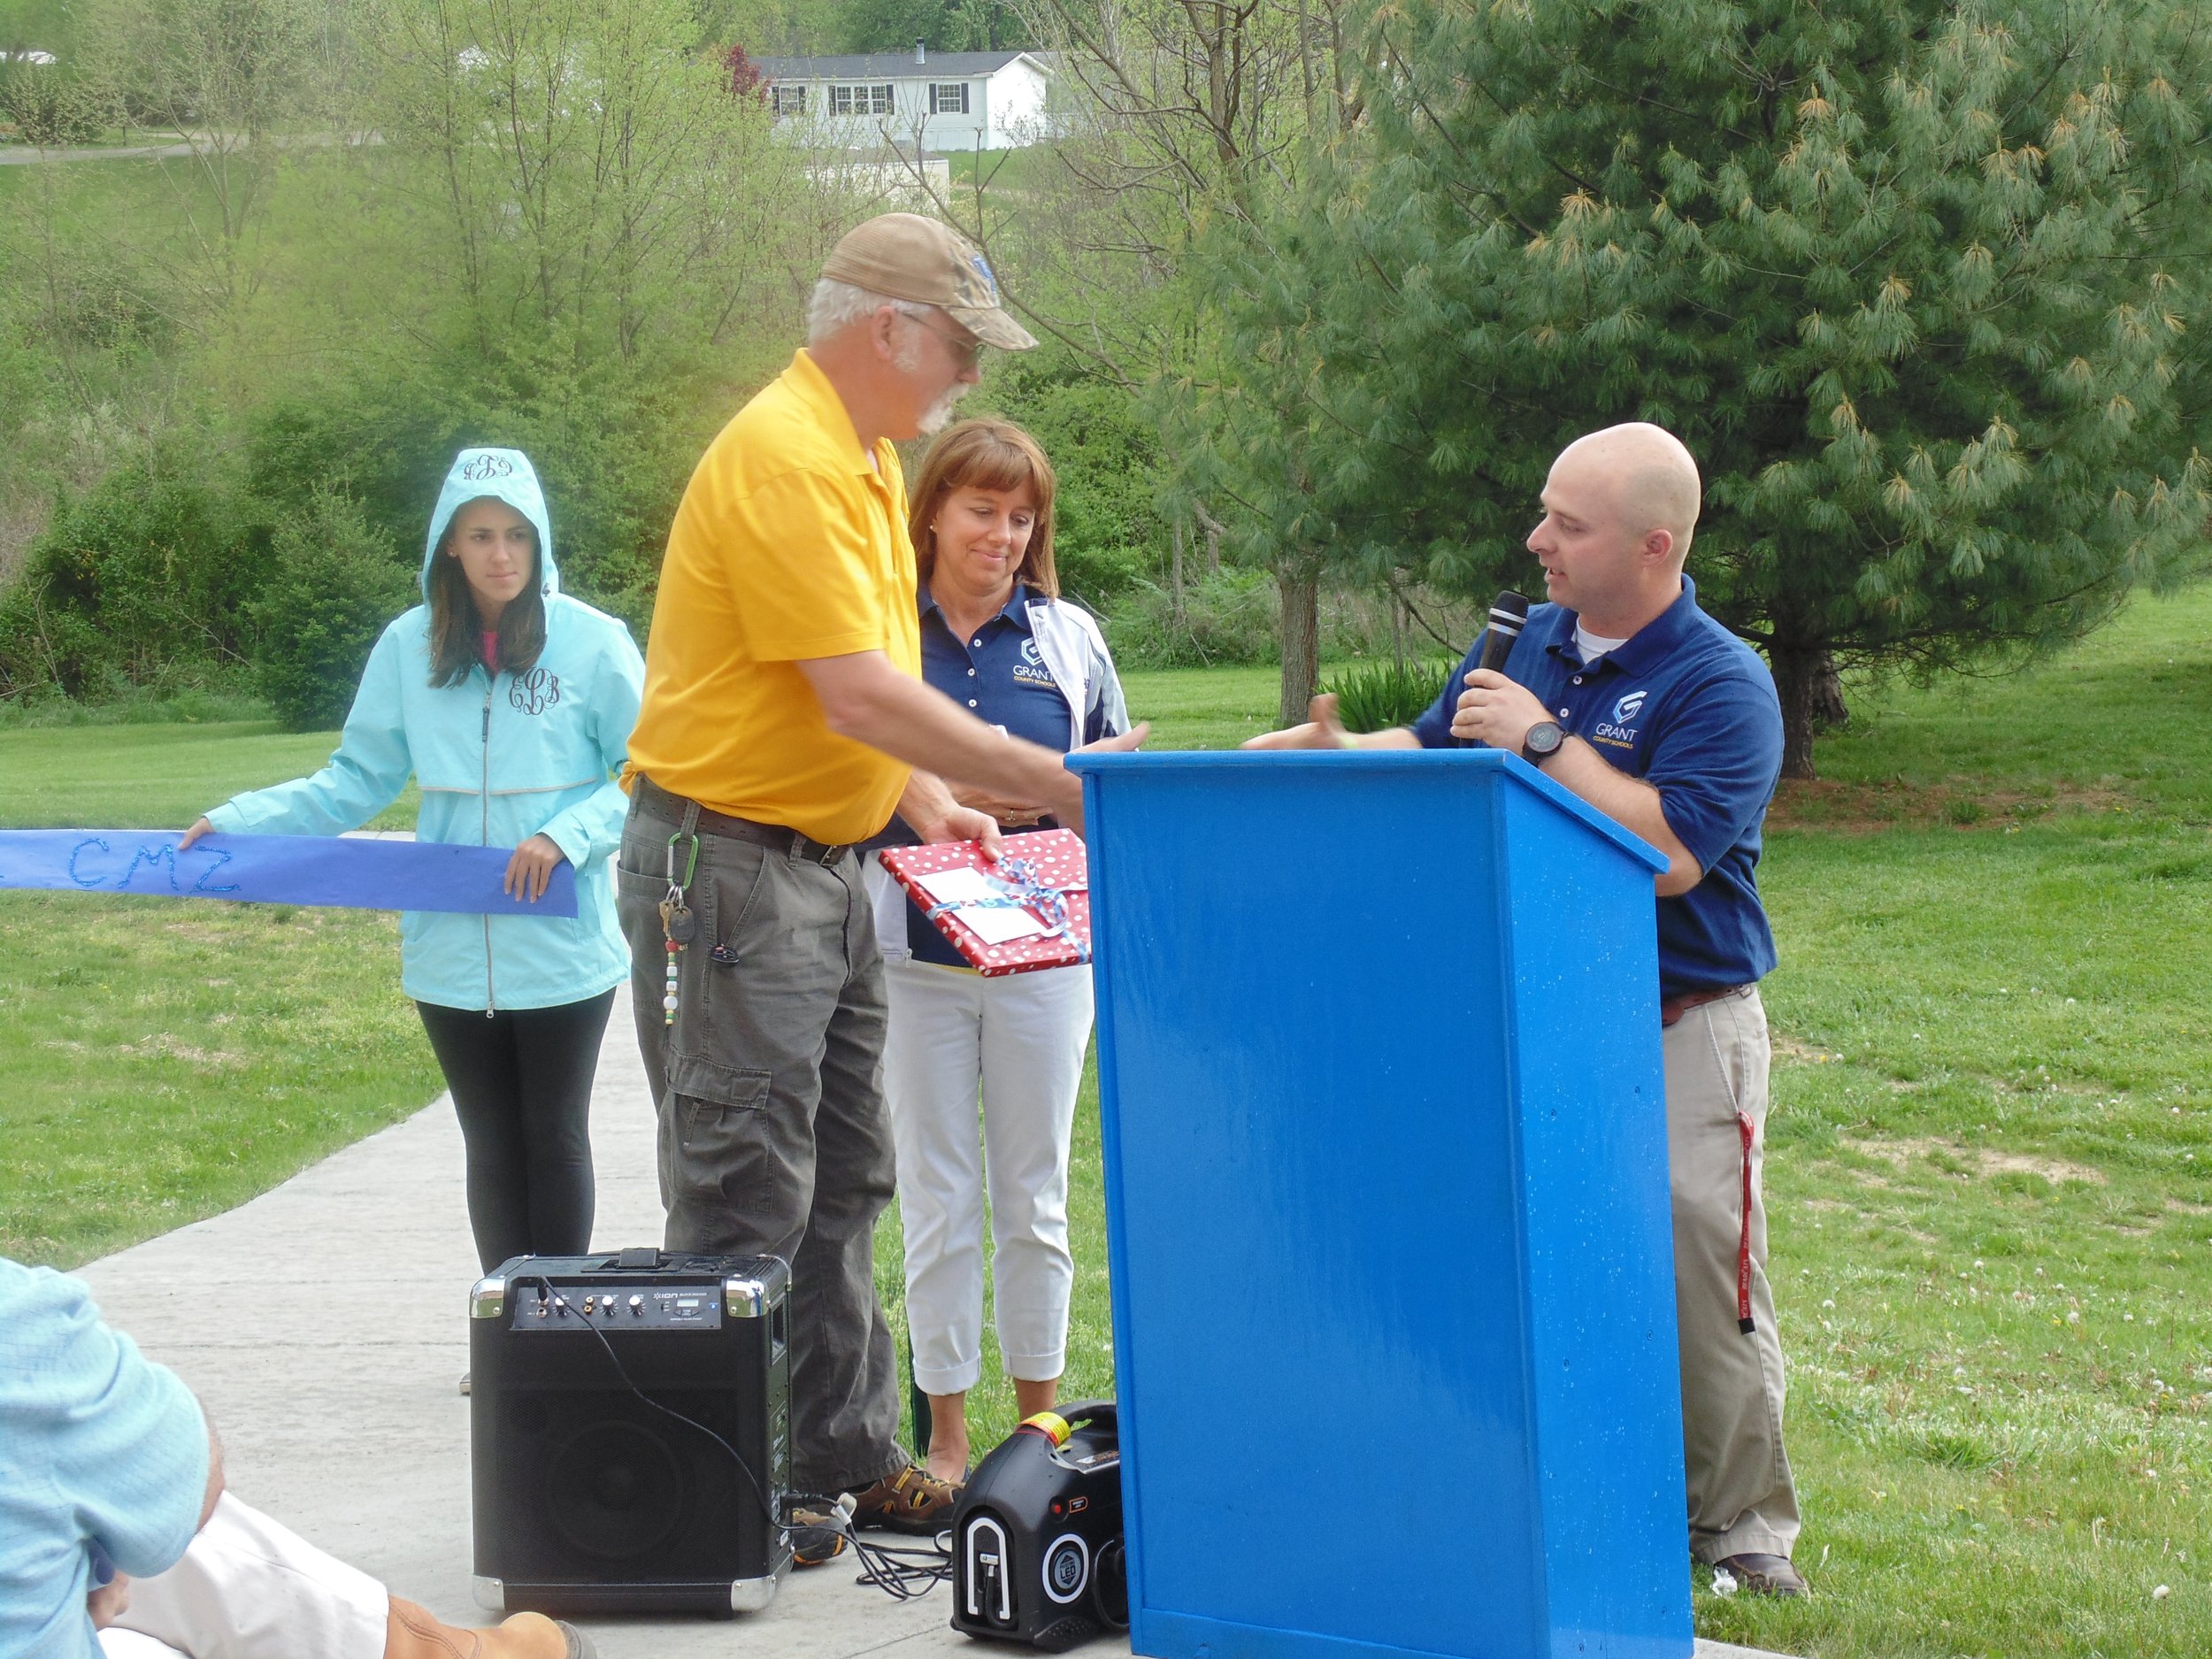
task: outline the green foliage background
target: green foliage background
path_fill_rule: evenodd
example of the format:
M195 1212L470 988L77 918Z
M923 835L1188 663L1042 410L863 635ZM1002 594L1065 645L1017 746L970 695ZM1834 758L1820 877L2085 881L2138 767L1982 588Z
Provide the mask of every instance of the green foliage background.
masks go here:
M1064 577L1136 661L1284 663L1284 710L1299 711L1325 658L1462 646L1468 599L1527 576L1523 541L1548 461L1568 437L1617 419L1656 419L1687 438L1709 482L1693 568L1707 605L1770 653L1801 759L1840 664L2008 667L2078 638L2136 586L2174 587L2204 569L2212 268L2212 29L2177 0L1855 0L1812 11L1775 0L1257 4L1248 10L957 0L81 0L66 10L16 0L0 27L68 27L70 74L132 138L188 127L194 150L140 162L0 169L0 701L244 684L275 638L258 587L338 510L403 555L455 447L492 442L529 450L549 483L572 587L647 632L664 529L696 456L722 420L788 357L819 257L849 224L894 202L773 136L761 101L730 96L721 52L1033 44L1056 54L1056 142L957 163L935 208L984 241L1043 349L998 361L971 404L1031 425L1059 463Z
M1940 667L2024 658L2080 637L2137 584L2171 585L2200 573L2206 549L2212 179L2204 117L2212 44L2200 8L2164 0L1865 0L1833 6L1588 0L1480 6L1411 0L1367 16L1363 120L1315 161L1305 188L1217 222L1206 252L1238 370L1192 388L1214 488L1245 506L1250 539L1371 577L1408 566L1455 588L1484 590L1526 572L1525 536L1550 460L1573 436L1619 420L1655 420L1687 441L1708 485L1692 565L1705 605L1770 652L1800 758L1808 759L1816 683L1835 658Z
M326 731L342 725L370 651L391 618L419 600L413 563L396 553L389 540L371 527L358 502L327 490L315 493L303 512L285 517L273 536L273 573L249 608L262 636L256 665L257 687L285 730Z

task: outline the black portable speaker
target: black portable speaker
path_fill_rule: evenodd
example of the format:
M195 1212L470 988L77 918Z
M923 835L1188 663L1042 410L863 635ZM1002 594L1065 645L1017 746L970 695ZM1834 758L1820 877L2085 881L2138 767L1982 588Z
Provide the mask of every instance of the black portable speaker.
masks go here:
M1102 1401L1069 1405L1030 1417L979 1464L962 1490L954 1515L953 1628L972 1636L1019 1641L1057 1653L1129 1623L1116 1405Z
M792 1561L781 1502L790 1483L788 1269L777 1258L669 1254L644 1248L584 1257L513 1257L475 1285L471 1305L471 1397L475 1588L478 1601L490 1611L736 1613L766 1606Z

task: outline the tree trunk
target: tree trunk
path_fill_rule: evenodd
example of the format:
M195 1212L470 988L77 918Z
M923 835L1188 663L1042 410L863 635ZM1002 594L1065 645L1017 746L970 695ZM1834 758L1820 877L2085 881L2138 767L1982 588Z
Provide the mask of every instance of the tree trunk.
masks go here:
M1303 723L1308 718L1309 706L1317 689L1317 573L1310 564L1279 565L1276 574L1280 599L1281 675L1279 721L1285 726Z
M1814 740L1816 733L1841 726L1849 717L1832 652L1822 648L1776 645L1770 657L1783 718L1784 744L1781 777L1806 780L1815 780Z
M1206 568L1209 576L1218 576L1220 570L1220 548L1223 528L1202 503L1193 503L1194 512L1204 532L1206 547Z
M1172 548L1171 578L1171 617L1179 626L1185 620L1187 604L1186 593L1185 553L1187 529L1185 522L1179 514L1172 524Z

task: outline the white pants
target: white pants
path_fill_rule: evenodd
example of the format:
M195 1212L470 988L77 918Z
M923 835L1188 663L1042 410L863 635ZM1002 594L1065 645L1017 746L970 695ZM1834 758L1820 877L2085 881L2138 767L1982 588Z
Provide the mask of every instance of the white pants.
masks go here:
M1093 1017L1091 970L1068 967L994 978L927 964L898 960L886 964L889 1016L884 1062L885 1092L893 1124L905 1246L907 1305L917 1385L932 1395L965 1393L980 1379L986 1168L994 1240L994 1300L1001 1352L1008 1375L1025 1381L1048 1381L1063 1374L1072 1271L1067 1226L1068 1164L1073 1111Z
M130 1581L128 1607L118 1624L99 1632L105 1659L380 1659L386 1647L389 1599L382 1584L319 1549L226 1492L180 1562L160 1575Z

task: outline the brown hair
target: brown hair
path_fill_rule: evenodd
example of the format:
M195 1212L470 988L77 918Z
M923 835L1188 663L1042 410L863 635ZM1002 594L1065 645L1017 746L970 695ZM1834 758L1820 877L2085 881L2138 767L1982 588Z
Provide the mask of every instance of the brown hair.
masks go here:
M991 419L972 419L953 425L939 436L927 453L910 497L909 526L920 578L926 582L933 572L936 549L932 523L946 495L959 488L1012 491L1026 487L1034 497L1037 516L1017 578L1050 597L1058 598L1059 589L1052 548L1055 474L1036 440L1014 423Z
M433 557L427 584L429 609L430 684L436 688L461 684L483 659L480 646L481 619L459 558L451 553L455 525L467 501L457 506ZM545 614L540 573L541 550L536 526L530 525L532 557L529 575L520 593L503 608L497 627L497 667L511 673L520 673L535 664L545 642Z

